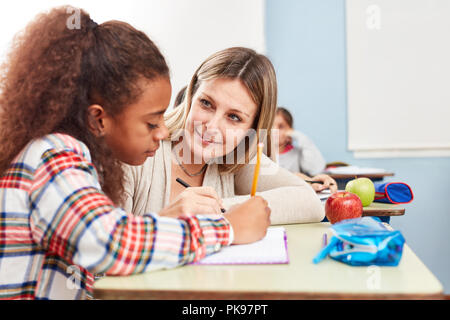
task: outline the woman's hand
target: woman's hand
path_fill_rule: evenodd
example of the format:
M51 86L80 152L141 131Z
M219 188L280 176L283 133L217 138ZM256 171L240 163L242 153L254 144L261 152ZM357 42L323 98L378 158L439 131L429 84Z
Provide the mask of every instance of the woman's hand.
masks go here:
M223 204L216 191L211 187L191 187L186 189L181 193L180 193L176 199L166 207L159 212L159 215L170 217L177 218L183 215L188 216L199 214L221 214L221 209Z
M233 244L244 244L254 242L262 239L266 235L267 229L270 225L270 215L271 211L266 200L259 196L255 196L241 204L234 206L227 211L224 216L230 223L233 229L234 235L234 239Z

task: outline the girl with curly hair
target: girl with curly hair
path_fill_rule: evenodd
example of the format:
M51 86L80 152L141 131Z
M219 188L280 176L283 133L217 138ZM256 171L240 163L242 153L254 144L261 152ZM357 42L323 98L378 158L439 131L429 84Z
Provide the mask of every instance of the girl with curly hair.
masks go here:
M111 21L98 25L81 9L62 7L41 15L14 39L13 48L0 72L0 299L82 299L91 297L95 274L124 275L177 266L197 260L231 243L246 243L262 239L269 224L270 211L265 200L258 196L231 210L225 215L182 215L177 219L149 213L138 218L117 207L123 193L123 174L121 163L140 165L155 154L161 140L169 134L162 117L170 101L171 89L168 65L156 46L146 35L123 22ZM69 11L79 13L79 28L68 28ZM205 189L213 201L219 201L210 189Z

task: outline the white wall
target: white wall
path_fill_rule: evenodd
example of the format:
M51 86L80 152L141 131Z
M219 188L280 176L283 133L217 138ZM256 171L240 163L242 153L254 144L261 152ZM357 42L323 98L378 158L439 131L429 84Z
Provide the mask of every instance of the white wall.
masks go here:
M349 149L357 152L355 156L379 157L450 156L450 92L449 88L450 78L450 0L347 0L347 31L348 109L348 141Z
M85 9L98 24L111 19L122 20L145 32L159 47L165 56L171 69L173 90L173 99L182 87L188 83L194 71L208 56L217 51L231 46L244 46L252 48L261 53L265 53L264 18L264 0L139 0L115 1L93 0L72 0L71 5ZM3 54L14 34L21 29L38 13L55 6L67 4L67 1L49 0L34 1L16 0L7 4L2 2L0 12L0 52Z

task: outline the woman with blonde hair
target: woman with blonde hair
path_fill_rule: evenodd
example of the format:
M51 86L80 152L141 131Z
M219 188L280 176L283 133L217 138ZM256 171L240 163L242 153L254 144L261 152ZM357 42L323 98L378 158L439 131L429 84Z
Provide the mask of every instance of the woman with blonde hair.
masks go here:
M273 66L268 58L248 48L234 47L217 52L204 61L195 72L187 88L183 103L166 116L166 122L169 132L170 140L162 141L162 145L153 158L149 158L142 166L133 167L125 165L124 169L126 173L125 194L123 206L137 215L150 211L157 212L161 215L172 216L189 215L193 212L202 213L220 213L222 208L228 209L232 206L248 199L254 174L256 147L257 142L265 142L267 156L263 155L261 162L261 172L258 182L257 194L267 200L272 210L271 217L271 224L318 222L324 218L324 209L319 199L311 187L301 179L288 171L278 167L271 159L278 148L272 148L271 133L277 106L277 87L276 76ZM179 177L192 187L187 188L176 182Z

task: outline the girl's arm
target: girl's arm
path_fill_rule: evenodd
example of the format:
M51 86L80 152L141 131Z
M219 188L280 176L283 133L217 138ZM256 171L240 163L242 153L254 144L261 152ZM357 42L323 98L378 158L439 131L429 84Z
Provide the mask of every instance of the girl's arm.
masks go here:
M40 164L36 169L30 190L29 199L32 209L30 219L33 239L45 252L58 255L70 262L80 266L92 273L106 273L112 275L127 275L157 269L174 267L197 260L215 251L228 244L230 225L222 216L195 216L178 219L160 217L151 213L138 218L116 207L102 191L99 185L96 171L92 164L82 155L73 150L51 150L45 152Z
M319 198L311 187L304 181L292 173L280 167L263 154L261 160L261 166L260 175L258 179L257 194L267 200L272 211L271 216L271 224L277 224L298 223L319 222L323 219L325 215L323 206ZM235 175L235 197L223 199L226 208L244 201L250 197L251 188L254 172L255 164L248 164L238 171Z

